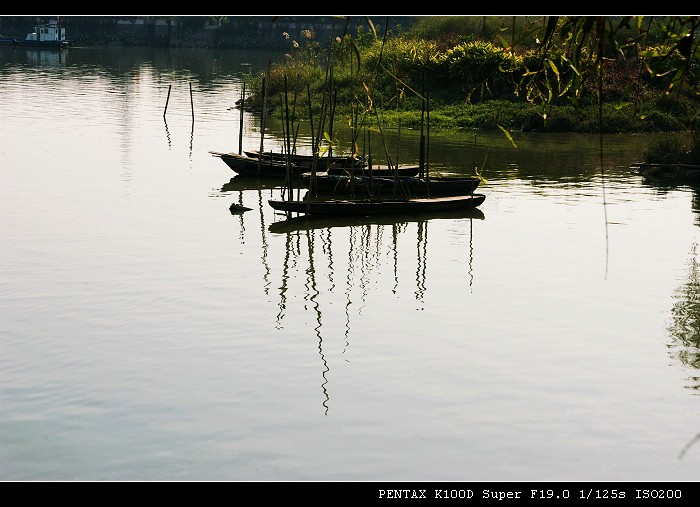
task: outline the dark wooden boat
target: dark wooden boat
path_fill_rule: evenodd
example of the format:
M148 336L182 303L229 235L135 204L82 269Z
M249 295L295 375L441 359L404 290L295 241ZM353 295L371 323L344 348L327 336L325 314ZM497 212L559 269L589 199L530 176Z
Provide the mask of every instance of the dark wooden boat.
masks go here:
M269 177L284 179L287 175L288 168L286 162L271 160L263 160L235 153L224 153L209 151L211 155L221 158L231 170L242 176ZM301 169L291 163L289 169L291 174L300 174Z
M476 208L484 202L485 194L478 194L407 199L364 199L342 200L335 199L321 200L311 199L307 197L301 200L268 200L269 205L277 211L294 212L310 215L331 215L346 216L411 213L424 213Z
M210 155L221 158L231 170L243 176L286 178L288 169L286 160L259 158L233 152L226 153L210 151ZM393 176L397 171L399 176L416 176L419 172L419 166L401 166L396 169L385 166L374 166L371 173L380 176ZM325 172L336 174L361 174L369 169L361 167L348 167L344 165L331 164ZM301 177L302 172L308 172L309 168L305 168L290 161L289 166L290 175Z
M258 150L244 150L243 153L247 156L253 158L260 158L264 161L270 161L286 163L287 157L292 164L306 171L311 171L314 159L313 155L297 154L292 154L288 157L284 153L276 152L262 152L262 156ZM366 166L367 162L364 158L359 157L337 155L333 156L323 156L317 158L317 170L324 170L330 165L335 168L350 168L355 167L357 168Z
M484 213L478 208L467 208L438 212L416 213L393 213L365 216L361 215L339 216L317 215L301 215L271 223L267 228L271 233L287 233L299 231L306 231L339 227L345 227L371 225L389 225L446 219L474 219L481 220L485 219Z
M333 167L328 171L319 171L322 172L326 172L330 174L337 174L369 177L371 170L371 174L376 177L392 177L396 176L401 177L409 177L418 175L420 171L420 166L416 165L412 165L400 166L397 168L384 165L377 165L369 166L369 165L365 167L355 168L352 171L347 168L340 169Z
M410 177L369 177L365 171L358 175L319 173L315 175L308 173L302 173L302 179L305 187L311 189L313 183L313 190L320 194L367 195L381 195L385 196L394 195L410 197L422 197L472 194L478 187L481 180L477 177L432 177L428 178Z

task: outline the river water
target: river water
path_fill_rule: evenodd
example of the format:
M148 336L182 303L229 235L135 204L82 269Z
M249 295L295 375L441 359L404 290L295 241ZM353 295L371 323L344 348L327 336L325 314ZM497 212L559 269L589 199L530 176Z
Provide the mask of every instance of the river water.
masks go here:
M62 54L0 48L0 351L0 479L16 481L694 481L700 469L700 359L700 298L698 200L695 189L652 185L630 170L654 136L614 135L598 136L513 133L513 144L501 134L433 132L430 137L430 171L468 175L476 164L486 179L478 190L487 196L477 215L327 222L292 227L266 203L281 194L276 183L242 180L209 151L238 151L242 117L233 105L241 96L243 74L262 71L277 54L262 52L125 48L73 48ZM407 130L390 138L403 163L416 162L418 134ZM243 148L260 147L259 117L243 115ZM281 133L272 122L264 137L265 148L281 147ZM252 209L232 215L233 202Z

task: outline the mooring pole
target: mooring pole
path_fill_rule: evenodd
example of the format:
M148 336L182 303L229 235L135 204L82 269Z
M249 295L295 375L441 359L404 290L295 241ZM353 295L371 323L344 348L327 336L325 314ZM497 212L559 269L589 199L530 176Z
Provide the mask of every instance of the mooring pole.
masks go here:
M243 129L244 122L243 121L244 110L245 94L245 84L244 82L241 97L240 107L239 134L239 155L243 154L242 153Z
M194 111L193 100L192 89L192 85L190 81L189 85L191 102L192 121L194 124Z
M172 85L169 85L167 97L164 111L163 116L165 118L169 101L171 90Z

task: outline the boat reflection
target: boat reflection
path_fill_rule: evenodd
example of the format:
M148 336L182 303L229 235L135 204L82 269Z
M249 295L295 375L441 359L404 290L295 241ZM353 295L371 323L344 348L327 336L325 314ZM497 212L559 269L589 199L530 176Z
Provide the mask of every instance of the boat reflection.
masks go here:
M67 66L68 51L44 50L36 48L34 49L22 49L18 47L0 44L0 61L16 63L32 67L63 67Z
M65 65L66 55L64 51L43 51L39 49L26 49L26 56L27 62L31 65L43 67L59 67Z
M475 220L485 220L484 213L478 209L466 209L458 212L445 212L433 214L359 217L315 217L299 216L271 223L267 229L279 240L270 239L270 244L284 245L276 320L276 329L281 330L288 326L298 330L300 325L310 327L308 334L314 336L321 364L321 388L324 398L322 404L327 415L330 405L330 374L334 348L341 347L337 355L347 359L351 344L351 332L354 322L365 319L367 308L376 308L373 303L375 280L386 277L393 280L390 289L392 297L400 297L407 289L398 282L401 276L410 273L416 284L408 289L420 306L425 307L428 284L428 234L431 226L448 219L459 223L459 234L463 239L468 233L468 254L469 288L473 282L473 225ZM303 315L312 312L308 319ZM436 243L432 249L440 249Z
M273 233L283 233L299 231L309 231L315 229L323 229L335 227L344 227L366 225L387 225L443 219L485 219L484 213L478 208L446 212L430 213L423 213L415 215L405 214L393 214L370 216L329 217L305 215L295 216L270 224L269 231Z
M249 190L259 190L281 188L285 185L285 178L264 177L260 178L252 176L246 176L236 175L221 187L221 192L227 192ZM303 185L298 183L298 187L292 187L301 189Z

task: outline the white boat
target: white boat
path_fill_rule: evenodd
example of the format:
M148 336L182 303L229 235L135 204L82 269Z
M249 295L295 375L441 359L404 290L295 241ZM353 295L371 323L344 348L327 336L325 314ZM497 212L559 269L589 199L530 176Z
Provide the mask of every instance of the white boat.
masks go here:
M34 26L32 33L27 34L24 39L18 39L11 37L0 37L0 44L19 46L36 49L62 49L70 46L70 42L66 37L66 31L65 27L61 26L59 19L53 19L46 23L41 23Z

